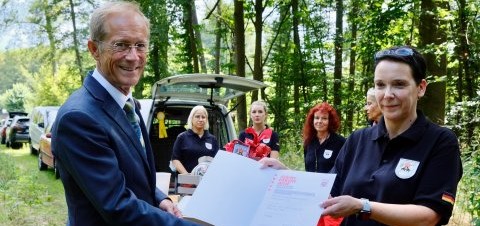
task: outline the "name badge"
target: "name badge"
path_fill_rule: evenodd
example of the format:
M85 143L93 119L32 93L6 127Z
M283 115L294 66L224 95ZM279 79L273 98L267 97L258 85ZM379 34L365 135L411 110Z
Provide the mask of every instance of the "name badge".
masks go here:
M413 160L401 158L398 163L395 169L395 172L396 176L402 179L407 179L412 177L416 172L418 168L420 162Z
M333 153L333 151L331 150L325 149L323 155L324 158L326 159L330 159Z
M212 149L212 144L210 143L205 143L205 147L210 150Z
M262 142L266 144L270 142L270 138L266 139L263 139Z

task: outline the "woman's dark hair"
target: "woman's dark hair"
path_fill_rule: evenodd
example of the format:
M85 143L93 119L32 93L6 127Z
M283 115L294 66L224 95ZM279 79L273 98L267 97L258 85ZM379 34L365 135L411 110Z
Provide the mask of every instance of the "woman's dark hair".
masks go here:
M379 63L383 60L389 60L397 62L401 62L409 65L412 70L413 74L412 74L415 81L417 85L424 79L426 78L426 63L424 58L415 48L408 46L397 46L387 49L376 52L374 59L375 61L374 70Z
M329 122L328 129L329 133L335 133L340 127L340 119L336 111L332 106L325 102L318 104L309 110L309 112L305 120L303 131L304 147L305 147L313 140L317 133L313 125L314 115L315 113L320 111L321 112L328 113L329 117Z

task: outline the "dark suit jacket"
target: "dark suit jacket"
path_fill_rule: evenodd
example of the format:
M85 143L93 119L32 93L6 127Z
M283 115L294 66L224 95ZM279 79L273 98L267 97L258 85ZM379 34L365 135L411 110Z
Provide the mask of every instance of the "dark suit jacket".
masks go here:
M130 226L179 225L194 225L194 224L177 218L170 214L158 208L159 202L167 197L155 187L155 170L150 142L147 135L145 141L146 153L143 149L123 111L109 94L90 74L81 88L72 94L59 111L52 132L52 148L55 156L55 160L64 186L68 210L69 226L81 226L126 225ZM147 134L143 121L137 107L137 113L141 119L140 124L143 134Z

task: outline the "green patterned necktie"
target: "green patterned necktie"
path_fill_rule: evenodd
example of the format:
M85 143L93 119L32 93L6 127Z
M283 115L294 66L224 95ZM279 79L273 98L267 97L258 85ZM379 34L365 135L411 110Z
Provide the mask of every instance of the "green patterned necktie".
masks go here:
M136 134L138 139L139 139L144 150L145 150L145 146L144 141L139 123L140 120L134 110L134 104L132 99L130 98L129 98L126 103L123 109L125 111L127 118L129 121Z

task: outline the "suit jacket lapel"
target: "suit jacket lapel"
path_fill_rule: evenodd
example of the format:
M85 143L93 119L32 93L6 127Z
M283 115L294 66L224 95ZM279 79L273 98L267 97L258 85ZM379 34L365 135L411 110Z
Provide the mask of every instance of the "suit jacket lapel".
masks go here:
M97 99L103 102L102 108L107 115L116 123L118 124L121 129L125 132L129 139L133 143L135 150L139 155L147 168L149 173L151 173L151 165L150 165L145 152L143 148L127 118L124 112L113 99L107 91L91 76L87 76L84 83L85 88ZM141 123L142 133L146 134L145 126ZM150 144L145 143L146 148L150 146ZM96 92L92 92L93 89ZM145 151L151 151L150 149Z

